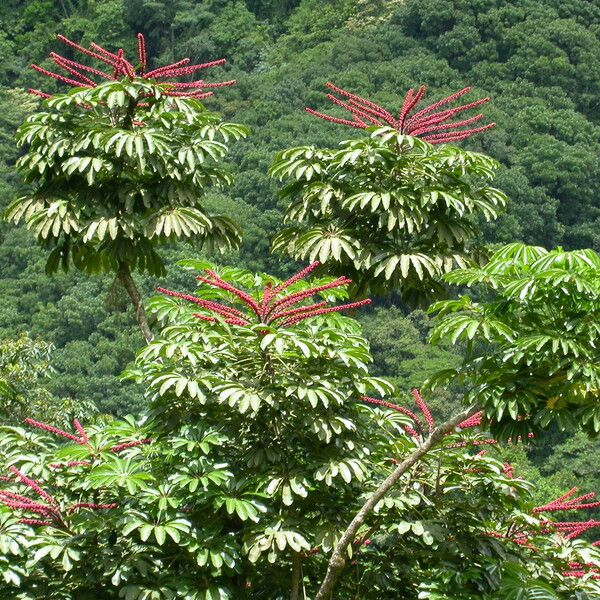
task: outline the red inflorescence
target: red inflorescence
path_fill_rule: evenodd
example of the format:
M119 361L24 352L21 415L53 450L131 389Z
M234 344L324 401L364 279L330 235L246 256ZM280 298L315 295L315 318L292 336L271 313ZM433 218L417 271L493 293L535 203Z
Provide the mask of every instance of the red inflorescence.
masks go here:
M143 445L150 444L153 440L150 438L144 438L146 439L122 443L114 446L110 450L111 452L116 453L120 452L126 449Z
M417 90L409 89L397 117L375 103L340 88L329 82L325 84L332 92L326 97L336 105L346 110L352 115L352 119L337 118L306 107L307 112L320 118L334 123L362 129L372 126L389 126L402 133L422 138L432 144L446 143L459 141L494 127L496 123L491 123L475 128L463 128L483 119L484 114L480 114L457 121L451 121L458 114L475 108L490 101L490 98L485 98L460 106L439 111L437 109L447 105L471 91L471 87L467 87L426 107L411 115L425 94L426 89L423 85Z
M575 498L570 498L576 493L578 488L574 487L562 496L542 506L536 507L533 510L534 513L549 512L595 508L600 506L600 501L589 502L585 502L596 497L595 493L591 492Z
M315 262L292 277L273 288L272 284L267 284L259 298L255 299L249 294L225 281L209 268L205 270L205 275L196 278L203 283L226 291L232 294L248 308L245 312L220 303L203 299L187 294L171 291L160 287L156 290L169 296L192 302L216 317L209 314L195 313L195 317L202 321L215 322L220 319L229 325L246 326L253 324L262 324L284 328L293 326L310 318L334 312L354 309L370 304L370 299L329 307L325 301L289 308L307 300L321 292L346 285L352 281L342 276L329 283L289 294L284 294L285 290L298 281L303 279L318 266L320 262Z
M189 75L203 69L223 65L227 60L222 59L195 65L189 65L190 59L188 58L152 70L147 72L147 51L144 37L140 32L137 36L138 56L138 66L134 65L124 57L124 53L121 48L115 54L94 43L90 44L90 50L61 35L57 35L57 39L73 49L110 67L109 73L69 59L52 52L50 57L56 66L66 72L71 77L42 68L34 63L30 66L39 73L74 87L92 88L98 85L91 76L109 80L117 80L123 77L134 78L153 79L168 85L164 93L169 96L201 99L210 96L214 92L204 91L208 88L215 88L235 85L235 80L211 83L207 83L202 80L187 82L174 81L171 79ZM29 89L30 93L46 99L52 95L33 89Z
M44 430L69 440L73 441L78 444L83 445L87 444L87 435L84 440L84 438L78 437L72 434L55 427L35 420L30 418L25 418L24 422L30 425L39 429Z
M412 392L413 397L416 403L423 415L428 425L429 431L431 433L435 427L435 423L431 413L427 405L421 396L417 389L413 389Z
M384 407L409 416L421 430L421 426L419 420L416 414L408 409L399 405L382 400L362 395L360 399L364 402ZM420 434L412 427L408 425L404 425L402 426L406 433L412 437L418 437Z
M425 431L423 426L418 416L410 410L402 406L382 400L365 396L361 396L361 400L364 402L384 407L406 415L412 419L417 429L407 425L402 426L408 435L412 437L418 437L424 435ZM431 433L435 427L435 423L429 408L417 389L413 389L412 394L416 404L424 419L427 424L429 433Z

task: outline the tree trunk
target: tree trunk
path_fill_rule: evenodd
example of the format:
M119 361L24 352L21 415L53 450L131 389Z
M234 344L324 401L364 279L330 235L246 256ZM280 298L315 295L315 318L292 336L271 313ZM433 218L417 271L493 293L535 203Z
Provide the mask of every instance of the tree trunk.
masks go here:
M292 583L291 587L290 600L298 600L299 596L300 587L301 571L301 556L298 552L294 552L292 562Z
M134 306L136 319L146 343L150 343L153 337L148 324L142 298L140 293L131 274L128 264L124 262L119 262L118 277L123 286L126 290Z
M444 436L455 428L460 423L479 411L479 407L472 407L461 412L433 430L428 437L417 449L398 465L394 471L386 478L367 500L352 520L332 552L328 565L326 574L314 600L329 600L337 582L346 564L348 558L347 549L353 542L358 531L372 510L402 476L410 468L431 450Z

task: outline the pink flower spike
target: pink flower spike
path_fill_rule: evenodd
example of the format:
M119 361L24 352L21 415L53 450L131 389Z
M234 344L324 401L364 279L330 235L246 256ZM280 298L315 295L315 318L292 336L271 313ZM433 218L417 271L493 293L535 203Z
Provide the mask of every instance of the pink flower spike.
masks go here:
M32 88L28 88L28 93L38 96L44 99L47 99L52 97L51 95L43 92Z
M326 314L359 308L368 305L372 303L371 299L365 299L360 301L327 308L321 308L305 313L301 314L286 320L283 324L284 327L295 325L307 319Z
M155 69L145 74L143 78L149 78L153 77L157 74L161 73L162 71L169 70L185 65L189 63L191 59L189 58L185 58L177 62Z
M414 114L410 119L416 120L420 119L424 115L434 111L444 105L452 102L462 96L470 92L472 88L470 86L462 89L454 93L449 96L444 98Z
M303 306L278 313L269 320L269 324L270 323L282 318L289 317L303 313L307 312L311 312L327 305L327 301L322 301L317 303L306 306Z
M417 415L408 409L398 405L382 400L366 396L361 396L360 399L364 402L377 405L402 413L409 417L420 427L420 423ZM419 433L413 428L407 425L402 428L412 437L418 437Z
M154 78L173 77L177 77L189 75L198 70L222 65L226 63L226 59L223 58L205 63L177 68L162 70L157 74L155 71Z
M50 425L36 421L30 418L25 418L24 422L32 426L49 432L59 436L70 440L82 445L81 439L72 434L66 432Z
M24 484L31 489L41 497L48 502L52 504L56 503L53 497L42 489L35 480L29 478L20 471L14 466L10 466L8 470L21 480L23 484Z
M20 518L19 523L34 526L52 526L54 523L50 521L46 521L38 519L21 519Z
M90 503L76 503L67 509L68 512L72 512L76 511L80 509L101 510L108 510L113 509L118 507L117 503L102 504Z
M117 453L129 448L135 447L152 443L152 438L144 438L146 439L122 443L114 446L110 448L110 452Z
M479 411L479 412L473 415L464 421L460 423L457 427L460 429L465 429L475 427L481 425L483 417L483 411Z
M54 63L58 66L62 68L70 74L78 78L84 85L88 85L91 87L95 87L95 82L77 71L76 69L72 67L65 61L60 57L54 53L50 53L50 57L52 58Z
M142 75L145 70L147 65L147 61L146 46L144 37L142 33L137 33L138 47L138 54L140 65Z
M312 115L327 121L337 124L347 125L351 127L358 128L364 128L366 127L360 124L355 121L333 117L329 115L324 114L307 107L305 111Z
M398 121L401 130L404 131L405 121L407 116L416 106L422 98L427 88L423 85L419 89L413 97L413 90L411 89L407 94L402 108L400 112Z
M74 87L92 87L87 84L82 83L81 81L77 81L63 76L59 74L49 71L35 64L31 64L30 67L36 71L44 75L58 80Z
M421 396L417 389L413 389L411 393L412 393L415 402L421 411L429 427L429 433L431 433L435 427L435 423L430 411L426 403Z
M71 40L59 34L57 35L57 39L84 54L101 61L114 67L115 63L114 60L109 59L97 53L91 51L77 44Z
M78 432L80 434L83 444L89 445L89 437L80 423L77 419L73 419L73 424L75 428Z

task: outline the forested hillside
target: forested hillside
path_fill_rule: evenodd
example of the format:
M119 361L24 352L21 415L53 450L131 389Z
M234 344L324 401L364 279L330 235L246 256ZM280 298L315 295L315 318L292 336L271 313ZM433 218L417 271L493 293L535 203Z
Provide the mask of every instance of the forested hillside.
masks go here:
M214 77L237 80L238 84L205 101L207 106L252 129L249 137L233 147L228 166L236 181L227 194L210 194L208 201L236 219L244 228L241 251L212 258L221 263L286 275L292 268L288 261L270 253L270 242L283 217L276 183L266 175L275 153L285 147L312 143L333 146L357 132L319 120L304 112L305 107L330 112L324 86L327 80L397 111L407 89L425 83L430 102L466 86L473 85L475 98L492 97L484 112L497 126L460 144L495 157L503 164L495 183L510 199L508 211L495 223L483 226L488 243L518 241L550 247L600 249L600 5L586 0L360 0L244 1L226 0L4 0L0 7L0 177L0 203L4 209L22 187L13 168L18 153L12 138L19 123L39 105L26 88L60 89L27 67L32 62L49 67L48 52L59 50L58 33L86 44L92 41L133 53L137 31L147 37L151 67L189 55L196 63L226 56L229 62ZM93 401L101 411L122 414L136 411L144 402L140 387L117 379L142 342L123 288L109 278L87 277L74 271L47 277L44 272L45 254L29 231L4 223L0 227L0 338L14 339L24 332L56 345L51 361L56 372L45 386L60 399ZM430 320L424 312L410 312L394 295L380 298L362 320L375 357L376 375L385 375L407 392L435 370L455 362L454 350L426 346ZM600 490L596 466L599 449L580 434L565 441L559 434L534 451L531 478L543 477L543 497L578 482L586 490ZM173 264L178 260L203 255L193 244L168 248L169 269L165 280L139 279L147 298L158 284L177 289L190 288L190 274ZM437 396L432 405L447 414L452 398Z

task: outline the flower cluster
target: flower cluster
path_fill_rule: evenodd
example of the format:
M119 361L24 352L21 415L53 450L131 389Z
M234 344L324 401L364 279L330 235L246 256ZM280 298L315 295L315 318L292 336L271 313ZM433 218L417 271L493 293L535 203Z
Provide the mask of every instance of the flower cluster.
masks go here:
M425 435L425 430L418 416L412 411L402 406L379 399L366 396L361 396L361 400L367 403L384 407L406 415L413 420L414 426L404 425L403 428L410 437L417 437ZM428 428L428 433L431 433L435 428L435 421L427 404L417 389L413 389L411 393L416 404ZM458 425L459 430L466 429L478 426L482 423L483 414L481 410ZM448 448L459 447L470 445L477 445L496 444L497 440L472 440L449 445Z
M14 510L25 511L26 516L19 521L27 525L66 527L65 513L69 514L83 509L92 510L106 510L116 508L118 504L114 503L77 502L68 506L62 511L54 497L42 488L39 482L27 476L12 465L9 469L11 476L1 476L0 480L9 483L21 482L42 500L35 500L23 495L7 490L0 490L0 503ZM88 433L77 419L73 419L73 426L78 435L73 434L48 424L27 417L24 422L34 427L53 434L74 443L87 446L94 453ZM145 439L123 442L100 450L107 450L114 453L118 453L129 448L151 443L151 437ZM49 467L54 469L91 466L93 462L86 460L79 460L62 463L50 463ZM33 513L33 518L26 513Z
M574 487L562 496L542 506L536 507L533 509L534 513L549 512L585 509L600 507L600 501L585 502L596 497L594 491L575 498L570 498L578 491L578 487Z
M170 64L147 71L147 51L144 37L140 32L137 36L138 46L138 57L135 65L124 57L122 48L115 53L109 51L95 43L91 43L88 49L61 35L57 35L57 39L73 49L110 67L108 72L66 58L55 53L50 53L50 58L58 68L66 72L69 76L45 69L35 64L30 65L34 70L46 76L75 87L92 88L98 85L92 77L115 81L122 77L150 79L168 84L165 94L173 97L204 98L213 94L207 89L229 86L235 84L235 80L211 83L200 80L188 82L172 81L176 78L192 75L200 70L225 64L226 58L190 66L190 59L186 58ZM48 99L51 95L35 89L30 89L29 93Z
M597 495L592 492L573 498L578 488L572 488L567 493L544 505L533 508L532 514L556 511L590 509L600 507L600 501L592 501ZM591 520L583 521L555 522L547 520L541 520L541 533L550 534L559 533L569 540L574 539L589 530L600 526L600 521ZM404 425L403 428L409 436L423 439L427 432L418 415L407 408L384 400L364 396L360 398L364 402L399 412L407 416L413 421L413 425ZM513 543L537 551L536 547L531 541L534 531L514 529L511 525L507 534L489 530L486 535ZM600 580L600 571L593 565L571 565L562 574L566 577L589 577ZM418 390L414 389L411 394L427 426L428 434L434 430L435 423L430 410ZM485 439L465 440L443 446L444 450L448 449L498 444L497 440L490 438ZM483 424L483 412L479 411L459 424L456 429L460 431L479 426ZM510 463L504 463L502 471L506 479L514 479L514 469ZM487 450L479 450L475 456L483 456ZM393 458L389 460L394 465L400 464L397 459ZM478 472L480 469L466 469L465 472ZM600 539L592 545L600 547ZM519 435L517 441L523 441ZM540 535L538 530L534 535Z
M318 294L327 290L342 287L352 282L347 277L340 277L328 283L292 293L287 293L288 288L310 274L320 264L317 260L293 276L274 287L269 282L257 299L225 281L210 269L205 269L205 276L198 276L196 279L210 286L230 293L245 305L248 310L242 311L220 303L203 299L187 294L172 291L159 287L157 291L166 295L192 302L210 314L194 313L195 317L203 321L214 322L221 320L230 325L245 326L253 324L262 324L282 328L291 327L307 319L334 312L355 309L371 303L370 299L328 307L326 301L308 304L302 304Z
M446 143L459 141L494 127L496 123L490 123L479 127L463 129L463 128L481 120L484 115L480 114L457 121L451 121L458 114L475 108L490 101L488 97L460 106L438 110L471 91L472 87L466 87L416 112L413 112L425 94L426 89L423 85L418 90L409 89L397 117L379 105L373 102L342 89L329 82L325 84L333 93L327 94L327 98L336 105L346 110L352 115L352 119L337 118L306 107L306 111L322 119L335 123L363 129L372 126L389 126L405 134L420 137L432 144Z
M23 422L34 427L48 432L81 445L90 446L90 442L89 437L85 430L76 418L72 421L75 429L79 434L79 437L51 425L34 420L35 419L27 418ZM151 443L152 438L145 438L145 439L119 443L107 449L112 452L117 453L129 448ZM54 468L64 467L85 466L90 465L89 461L72 461L65 463L52 463L50 466Z
M600 521L591 519L584 521L556 521L544 520L540 522L541 529L534 532L527 529L521 530L510 527L506 534L495 532L487 532L488 536L504 539L513 543L538 551L537 547L530 541L533 535L560 533L567 540L571 540L594 528L600 527ZM573 498L572 497L577 491L576 486L562 496L542 506L533 508L533 514L566 510L577 510L595 508L600 507L600 502L585 502L594 498L596 494L592 492ZM600 569L594 564L569 563L568 568L562 571L563 577L568 577L600 579ZM509 478L513 478L513 467L508 463L504 464L504 474ZM600 540L592 543L593 546L600 546Z
M16 481L24 485L42 500L34 500L25 495L6 490L0 490L0 502L9 508L21 512L32 513L34 517L27 516L20 519L21 523L34 526L43 526L66 527L65 519L56 499L42 488L39 482L27 476L12 465L9 470ZM66 512L71 513L82 509L97 510L112 509L118 507L116 503L105 504L89 503L75 503L66 508Z

